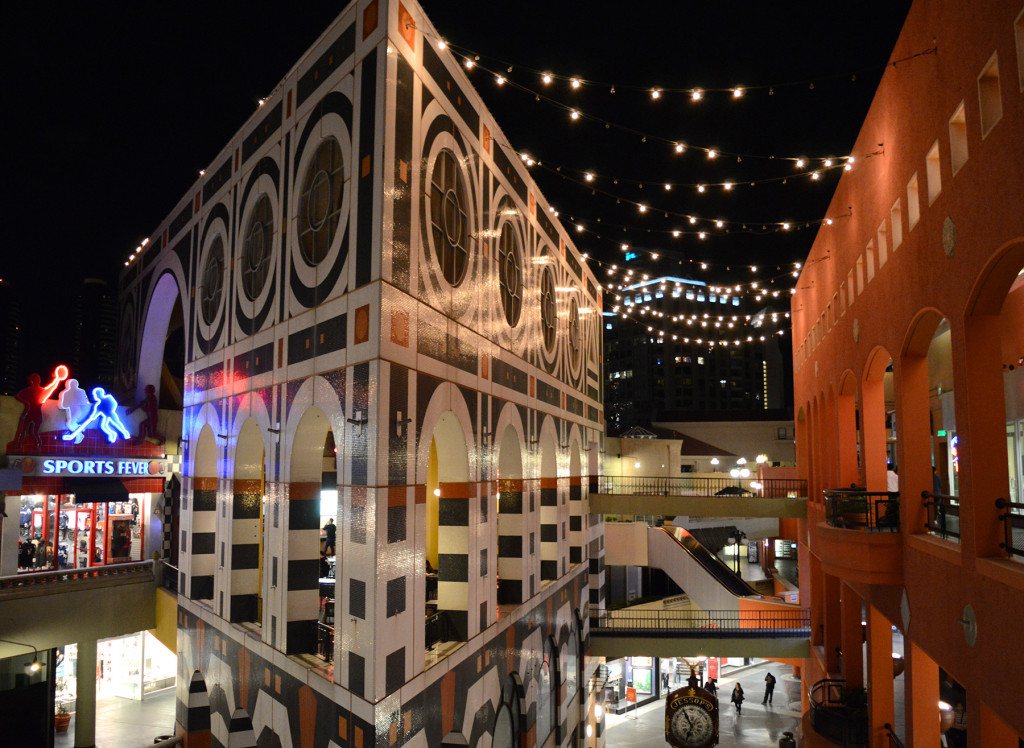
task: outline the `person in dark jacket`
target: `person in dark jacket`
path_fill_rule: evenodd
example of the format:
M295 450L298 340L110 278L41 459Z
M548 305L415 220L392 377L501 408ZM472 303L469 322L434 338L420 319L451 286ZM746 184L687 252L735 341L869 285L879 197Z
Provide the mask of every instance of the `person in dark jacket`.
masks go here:
M769 672L765 675L765 691L764 698L762 703L770 705L772 703L773 693L776 682L776 678Z
M336 552L335 550L336 544L336 526L332 517L323 528L325 532L326 536L324 547L325 554L329 556L334 556Z
M736 706L737 715L741 713L741 706L744 699L744 692L742 686L738 683L736 683L732 692L730 701Z

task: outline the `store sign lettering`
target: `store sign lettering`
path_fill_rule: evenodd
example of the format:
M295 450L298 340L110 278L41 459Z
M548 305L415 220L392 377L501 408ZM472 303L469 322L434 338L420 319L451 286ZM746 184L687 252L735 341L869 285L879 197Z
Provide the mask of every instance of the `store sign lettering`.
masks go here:
M113 460L91 459L72 459L55 458L42 460L42 475L106 475L129 476L147 476L151 475L150 462L146 460Z

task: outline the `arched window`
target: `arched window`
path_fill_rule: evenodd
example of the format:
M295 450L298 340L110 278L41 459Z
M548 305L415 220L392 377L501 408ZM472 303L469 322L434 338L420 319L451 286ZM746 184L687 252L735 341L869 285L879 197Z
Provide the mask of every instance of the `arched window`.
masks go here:
M558 693L558 650L553 639L549 637L545 640L543 657L540 663L537 687L537 713L536 726L537 744L541 746L557 725Z
M492 744L492 748L513 748L520 744L521 706L517 677L513 673L506 680L502 689L501 702L496 713Z

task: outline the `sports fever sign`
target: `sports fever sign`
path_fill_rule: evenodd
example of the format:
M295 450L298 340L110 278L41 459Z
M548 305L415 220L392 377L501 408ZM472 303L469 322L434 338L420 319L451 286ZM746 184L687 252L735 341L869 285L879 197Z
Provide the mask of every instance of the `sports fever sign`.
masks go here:
M165 477L171 473L171 467L167 461L132 458L99 458L77 457L73 458L44 456L8 456L8 467L21 470L24 476L57 477Z

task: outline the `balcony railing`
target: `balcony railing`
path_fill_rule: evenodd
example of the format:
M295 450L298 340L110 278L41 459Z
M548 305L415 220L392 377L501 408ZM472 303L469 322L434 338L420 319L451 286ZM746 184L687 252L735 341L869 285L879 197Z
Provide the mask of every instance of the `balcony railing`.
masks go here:
M1024 503L1013 502L1000 498L995 501L997 509L1006 511L997 516L1004 524L1004 542L1000 544L1010 558L1016 556L1024 558L1024 515L1019 512L1024 509Z
M847 529L876 532L900 532L899 501L898 494L882 492L869 492L856 489L828 489L823 491L825 502L825 520L829 526Z
M780 608L776 610L638 610L630 609L608 610L591 608L591 632L603 631L609 633L639 636L661 636L673 634L689 637L742 637L760 638L765 636L795 638L810 637L810 611L802 608Z
M807 481L802 479L771 479L759 480L755 477L742 479L702 477L597 476L596 493L614 495L693 496L740 496L762 498L795 498L807 496Z
M866 694L863 689L847 689L845 680L826 679L817 682L811 688L809 694L810 709L809 714L811 725L818 734L845 748L865 748L868 744L868 720Z
M90 587L104 584L137 581L152 581L154 577L153 561L148 561L105 565L84 568L21 574L10 576L0 577L0 593L15 595L24 594L44 594L74 589L78 587Z
M934 494L928 491L922 491L921 496L927 511L926 530L943 538L960 542L959 524L960 506L958 496Z
M891 724L885 722L884 727L888 741L889 748L905 748L904 744L898 736L894 732Z

